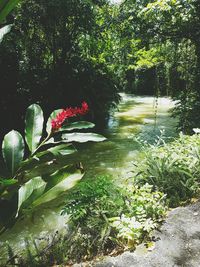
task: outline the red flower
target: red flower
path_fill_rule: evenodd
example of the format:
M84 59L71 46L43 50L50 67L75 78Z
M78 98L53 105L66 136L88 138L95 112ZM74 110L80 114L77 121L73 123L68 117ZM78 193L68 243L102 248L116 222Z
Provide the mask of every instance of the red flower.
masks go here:
M88 104L84 101L82 104L82 110L86 112L89 110Z
M57 114L56 118L51 120L52 131L54 132L60 129L62 126L65 120L71 117L73 117L79 115L84 115L88 112L89 108L87 103L85 102L84 101L79 109L78 107L72 108L71 107L69 108L64 109L59 113Z

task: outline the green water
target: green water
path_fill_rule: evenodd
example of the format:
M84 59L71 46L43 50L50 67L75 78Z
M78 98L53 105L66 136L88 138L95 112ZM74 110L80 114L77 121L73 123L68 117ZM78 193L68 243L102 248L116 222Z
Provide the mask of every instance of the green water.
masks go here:
M118 105L118 109L109 119L107 128L102 133L107 137L107 141L102 143L90 144L81 146L78 153L74 156L73 160L76 158L82 162L86 170L86 177L91 178L96 174L109 173L119 177L124 177L133 166L133 162L139 152L140 146L137 140L138 138L154 144L156 138L161 135L161 131L164 131L164 137L168 140L176 136L176 125L177 123L175 119L171 118L169 111L173 106L173 102L167 98L159 98L157 105L155 97L133 97L132 95L122 94L122 102Z
M162 98L156 99L152 97L143 97L121 94L122 98L117 110L111 115L106 129L102 129L102 133L107 137L107 141L100 143L90 143L79 146L79 151L69 158L64 158L61 163L72 161L81 161L86 171L85 179L95 179L96 175L111 173L117 179L122 179L131 176L131 172L135 160L140 149L140 146L137 140L139 138L150 142L154 142L155 138L160 135L160 131L165 130L165 138L172 138L176 136L175 127L176 123L175 119L171 118L168 110L174 106L173 102L167 98ZM55 201L48 206L42 207L25 219L19 221L10 229L1 236L0 245L0 265L7 257L6 241L7 241L15 252L22 251L26 247L27 241L35 240L37 244L49 242L48 238L52 238L57 231L62 232L67 231L67 216L59 216L63 202L63 197L59 200Z

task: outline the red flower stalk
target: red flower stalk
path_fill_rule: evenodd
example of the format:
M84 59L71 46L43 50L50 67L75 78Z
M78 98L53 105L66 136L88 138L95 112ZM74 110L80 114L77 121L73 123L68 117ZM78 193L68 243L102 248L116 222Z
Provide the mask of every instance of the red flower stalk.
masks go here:
M79 109L78 107L72 108L71 107L69 108L64 109L59 113L58 113L55 119L52 119L51 124L52 128L52 132L54 132L60 129L67 118L74 117L78 115L84 115L88 112L89 108L87 103L85 102L84 101Z

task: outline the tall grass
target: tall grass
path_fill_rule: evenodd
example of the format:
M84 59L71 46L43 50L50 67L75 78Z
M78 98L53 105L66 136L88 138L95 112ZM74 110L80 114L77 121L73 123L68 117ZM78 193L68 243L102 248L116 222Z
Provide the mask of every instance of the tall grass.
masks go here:
M180 202L188 200L194 196L198 195L199 191L200 173L200 134L195 134L191 136L180 134L180 137L174 141L166 144L161 138L156 145L144 145L143 148L145 155L143 161L138 163L135 171L134 172L135 179L137 183L142 184L147 182L152 185L157 189L167 194L168 203L171 207L175 207L180 204Z

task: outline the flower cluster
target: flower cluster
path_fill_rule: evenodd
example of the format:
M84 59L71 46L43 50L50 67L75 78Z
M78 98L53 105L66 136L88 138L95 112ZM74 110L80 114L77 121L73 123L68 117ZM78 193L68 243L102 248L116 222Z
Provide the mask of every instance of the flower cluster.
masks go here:
M71 117L74 117L78 115L85 115L88 111L89 110L88 105L86 102L83 102L81 106L82 107L68 108L64 109L59 113L57 115L51 122L52 130L54 132L60 129L62 126L65 120Z

